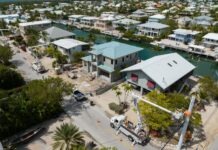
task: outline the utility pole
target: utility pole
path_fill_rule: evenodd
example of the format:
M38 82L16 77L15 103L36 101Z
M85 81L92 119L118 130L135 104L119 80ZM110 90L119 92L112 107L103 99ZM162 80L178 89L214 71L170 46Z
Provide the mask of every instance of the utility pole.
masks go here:
M182 130L178 144L176 150L181 150L182 145L184 140L185 132L186 134L187 129L190 119L191 114L194 106L195 100L195 96L193 96L192 95L191 100L188 110L188 114L189 112L190 114L186 116L184 124Z
M185 117L185 119L183 125L182 130L179 141L177 145L177 146L176 150L181 150L181 149L184 139L188 126L190 120L190 116L191 116L195 101L195 96L192 96L191 99L188 110L184 113L180 112L173 112L167 109L152 102L143 98L143 97L137 95L133 93L132 92L132 96L134 101L134 105L136 106L138 118L138 123L142 123L140 114L138 106L138 101L140 101L140 100L157 108L170 114L175 118L173 119L179 120L183 118L184 115Z

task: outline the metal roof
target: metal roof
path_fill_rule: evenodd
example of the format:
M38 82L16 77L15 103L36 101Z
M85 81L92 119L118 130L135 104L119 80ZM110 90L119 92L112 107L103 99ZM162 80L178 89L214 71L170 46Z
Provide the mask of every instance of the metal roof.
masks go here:
M218 33L209 33L204 36L202 37L206 39L218 40Z
M52 39L54 39L68 37L75 35L74 33L61 29L57 27L51 27L49 28L45 30L44 30L48 35L47 36Z
M153 57L147 60L143 61L142 62L122 70L122 72L125 72L139 70L143 71L146 75L156 83L164 90L166 89L174 83L195 69L195 66L193 65L177 53L170 53L172 54L167 54Z
M144 49L140 47L139 47L126 44L114 41L110 42L98 45L93 46L93 50L89 52L95 55L100 55L100 54L104 56L112 59L116 59L130 54L138 52Z
M91 56L89 55L81 58L81 59L85 61L89 61L90 63L91 59Z
M114 23L118 24L131 25L138 24L141 22L139 21L138 21L131 19L126 18L124 19L113 21Z
M66 49L70 49L74 47L76 47L82 45L88 45L88 43L87 43L73 39L69 38L65 38L67 39L63 39L57 40L52 42L53 44Z
M140 27L150 28L157 29L163 29L169 27L168 25L163 24L156 22L148 22L143 24L137 25Z
M152 16L148 17L151 19L165 19L166 18L165 15L160 14L157 14Z
M176 34L189 35L195 35L201 32L197 31L196 31L184 29L178 29L174 30L175 35Z
M19 26L25 27L26 26L31 26L38 25L47 24L51 24L51 21L49 20L42 20L40 21L35 21L31 22L19 23Z
M98 67L103 70L108 72L111 73L115 71L114 69L108 66L104 65L99 65Z

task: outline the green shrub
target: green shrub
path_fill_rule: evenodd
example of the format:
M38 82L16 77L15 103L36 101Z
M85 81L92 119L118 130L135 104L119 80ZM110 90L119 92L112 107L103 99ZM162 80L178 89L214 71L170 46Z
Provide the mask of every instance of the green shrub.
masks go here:
M122 106L117 104L113 102L109 104L109 108L114 111L114 112L118 114L122 114L124 110Z

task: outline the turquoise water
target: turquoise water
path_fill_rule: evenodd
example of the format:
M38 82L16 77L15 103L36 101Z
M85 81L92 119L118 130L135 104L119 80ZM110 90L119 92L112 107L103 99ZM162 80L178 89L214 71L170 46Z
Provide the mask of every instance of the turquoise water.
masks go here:
M100 34L96 34L96 39L95 43L98 44L107 42L109 39L118 41L133 45L142 47L144 48L143 51L141 51L139 55L142 60L145 60L152 57L157 55L170 53L175 52L179 53L181 55L185 58L190 62L196 66L196 68L194 72L195 75L202 76L209 76L217 80L218 80L218 62L215 62L214 60L203 57L199 57L199 56L186 53L185 52L168 49L166 49L158 51L153 49L152 46L151 46L147 44L140 44L136 42L120 40L104 35ZM82 37L86 39L88 37L89 33L86 31L85 31L75 28L71 31L76 34L77 37ZM66 28L67 27L61 26L58 27Z

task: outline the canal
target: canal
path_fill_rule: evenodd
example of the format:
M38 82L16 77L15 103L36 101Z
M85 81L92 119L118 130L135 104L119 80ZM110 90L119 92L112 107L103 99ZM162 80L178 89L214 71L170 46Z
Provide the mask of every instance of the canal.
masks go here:
M194 72L195 75L202 76L209 76L217 80L218 80L218 62L215 62L214 60L203 57L196 55L191 54L177 50L168 49L158 50L154 50L152 46L147 44L140 44L137 42L127 41L110 37L106 35L100 34L95 34L96 37L95 44L98 44L107 42L111 40L115 40L121 42L133 45L142 47L144 48L143 51L141 51L139 55L142 60L145 60L152 57L157 55L171 53L176 52L178 53L185 58L190 62L196 66L196 68ZM89 33L88 31L81 30L73 27L72 32L76 34L76 37L81 37L85 39L88 37ZM58 25L59 27L66 28L66 27L62 25Z

